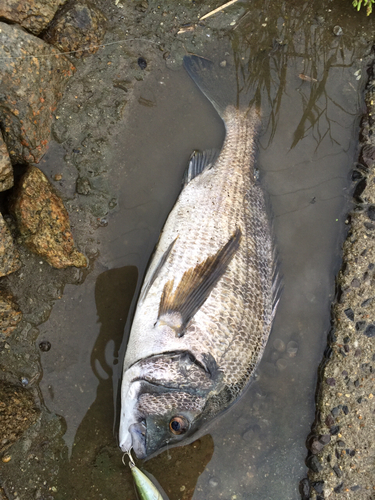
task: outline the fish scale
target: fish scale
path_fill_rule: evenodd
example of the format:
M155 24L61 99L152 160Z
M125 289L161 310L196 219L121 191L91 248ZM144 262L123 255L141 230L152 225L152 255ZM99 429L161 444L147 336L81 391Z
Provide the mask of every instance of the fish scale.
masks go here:
M186 436L193 435L200 426L231 404L245 388L259 361L269 335L275 310L275 281L276 271L275 255L263 191L254 176L256 131L258 127L259 118L256 110L242 110L229 105L220 110L226 126L226 137L221 151L213 165L203 165L214 156L210 153L192 158L187 182L166 222L145 279L136 311L125 358L122 391L122 410L120 428L120 445L124 450L132 444L137 454L145 456L168 444L178 443L182 438L171 435L168 425L177 414L187 426ZM194 382L186 379L186 354L195 366ZM205 405L188 404L196 394ZM176 392L181 379L180 392ZM184 358L178 353L186 353Z

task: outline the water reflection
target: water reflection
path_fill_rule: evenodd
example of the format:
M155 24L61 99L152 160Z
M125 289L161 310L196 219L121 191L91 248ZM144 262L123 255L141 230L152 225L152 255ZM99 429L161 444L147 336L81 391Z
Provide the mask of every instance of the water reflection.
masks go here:
M138 278L138 272L136 266L127 266L120 268L108 270L98 275L95 284L95 301L100 329L91 353L91 362L92 370L99 382L95 401L91 404L77 430L70 460L60 470L60 483L58 487L58 498L77 498L98 499L100 494L114 499L119 487L124 494L124 498L135 499L130 472L121 464L121 456L114 434L113 424L115 419L114 410L114 393L112 379L113 368L118 362L118 353L122 340L124 327L128 316Z

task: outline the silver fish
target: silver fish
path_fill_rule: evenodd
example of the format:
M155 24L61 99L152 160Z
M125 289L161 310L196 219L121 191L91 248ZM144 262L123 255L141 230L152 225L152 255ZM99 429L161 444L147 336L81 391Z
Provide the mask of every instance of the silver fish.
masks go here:
M248 384L261 357L270 332L279 296L275 255L264 195L255 174L255 140L259 119L256 109L245 110L226 104L227 95L214 92L221 79L219 66L205 59L185 56L184 65L190 75L216 108L225 123L226 137L221 152L211 151L193 154L185 176L181 193L164 226L161 236L145 278L136 310L125 358L121 393L120 446L124 452L133 448L138 458L145 458L163 449L189 440L240 396Z

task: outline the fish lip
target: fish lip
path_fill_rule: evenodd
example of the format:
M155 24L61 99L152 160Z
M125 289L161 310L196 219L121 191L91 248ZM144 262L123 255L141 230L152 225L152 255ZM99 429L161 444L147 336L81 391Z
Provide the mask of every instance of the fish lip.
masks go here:
M138 459L142 459L146 458L147 454L146 447L146 427L143 423L139 422L138 423L134 423L130 425L129 430L130 435L131 433L132 443L132 447Z

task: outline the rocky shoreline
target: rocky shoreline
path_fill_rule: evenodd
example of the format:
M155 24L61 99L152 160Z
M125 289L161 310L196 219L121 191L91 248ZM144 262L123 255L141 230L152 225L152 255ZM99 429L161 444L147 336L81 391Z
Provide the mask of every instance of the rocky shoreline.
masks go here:
M343 266L337 278L337 299L332 308L332 328L320 368L316 404L316 418L307 442L309 453L305 463L309 468L308 478L302 481L300 487L302 500L312 499L317 500L346 498L362 500L375 499L375 300L375 233L375 77L375 63L369 69L369 79L365 95L366 113L361 124L360 157L351 177L356 184L354 191L354 207L348 219L348 233L343 249Z

